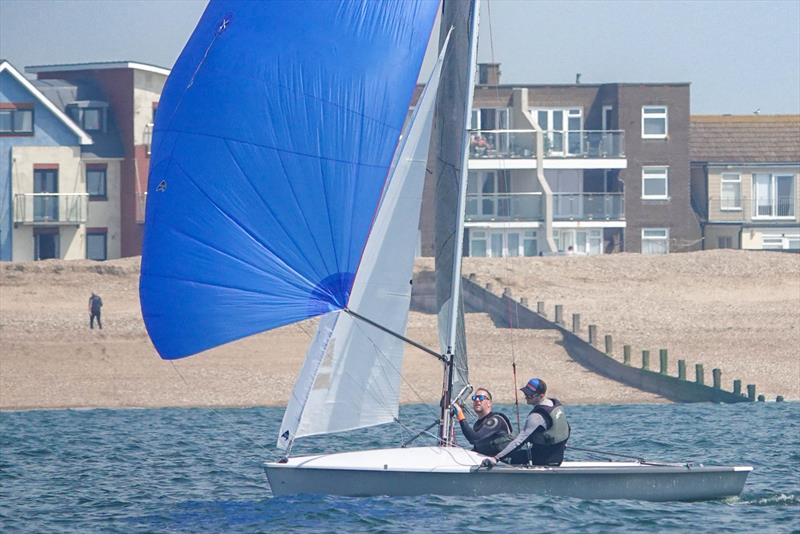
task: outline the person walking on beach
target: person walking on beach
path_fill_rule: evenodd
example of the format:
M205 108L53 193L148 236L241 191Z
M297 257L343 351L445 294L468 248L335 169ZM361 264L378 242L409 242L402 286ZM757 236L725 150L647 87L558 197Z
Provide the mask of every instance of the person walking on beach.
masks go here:
M99 329L102 329L101 316L101 310L103 303L101 297L94 293L92 293L89 299L88 307L90 316L90 329L94 329L94 321L96 317Z
M467 422L462 409L458 404L454 405L454 414L459 422L463 434L473 447L473 451L489 456L497 454L511 441L512 428L509 420L503 413L492 412L492 395L486 388L478 388L472 398L474 411L479 417L472 427Z
M527 404L532 405L533 409L527 417L522 430L504 449L497 454L484 460L482 466L492 468L499 460L512 464L525 464L557 466L562 463L567 441L570 435L570 427L561 403L556 399L545 398L547 387L544 381L538 378L532 378L521 390L525 395Z

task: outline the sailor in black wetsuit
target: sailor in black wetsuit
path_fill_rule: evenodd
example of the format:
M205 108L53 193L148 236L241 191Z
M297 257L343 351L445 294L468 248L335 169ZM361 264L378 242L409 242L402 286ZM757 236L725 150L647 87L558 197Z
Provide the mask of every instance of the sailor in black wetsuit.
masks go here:
M521 431L505 448L492 457L485 459L482 465L492 467L499 460L512 464L525 464L558 466L563 460L564 452L570 433L570 428L562 405L558 400L545 397L547 387L543 380L534 377L520 390L525 394L527 404L535 406L529 414Z
M460 424L463 434L472 446L474 451L488 456L493 456L502 450L511 440L512 429L510 422L506 416L501 413L492 412L492 400L491 393L484 388L478 388L472 398L474 411L479 417L472 427L468 424L462 410L459 405L454 406L455 414Z

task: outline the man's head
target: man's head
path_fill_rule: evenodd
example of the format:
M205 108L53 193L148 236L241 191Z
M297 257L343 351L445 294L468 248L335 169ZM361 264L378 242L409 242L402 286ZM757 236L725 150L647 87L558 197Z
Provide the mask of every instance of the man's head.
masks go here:
M526 398L526 402L529 404L537 404L544 398L547 388L546 382L538 378L533 378L528 381L526 385L520 389L524 394Z
M472 398L473 404L473 409L478 416L482 417L492 412L492 399L491 394L486 388L479 388L474 391Z

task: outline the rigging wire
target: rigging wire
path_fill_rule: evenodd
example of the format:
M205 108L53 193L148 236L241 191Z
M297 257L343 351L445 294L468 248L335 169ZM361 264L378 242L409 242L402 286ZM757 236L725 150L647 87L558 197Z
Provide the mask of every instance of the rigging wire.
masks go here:
M228 427L235 427L235 424L229 424L234 422L224 413L211 406L205 408L208 409L213 413L217 415L228 423L229 423ZM189 390L193 389L182 373L181 373L176 365L174 360L169 360L172 368ZM260 442L256 441L240 432L237 434L253 445L262 449L268 450L267 446Z
M520 411L519 398L517 384L517 373L514 329L519 326L519 310L509 301L507 308L507 316L510 332L510 344L512 363L512 388L514 392L515 409L517 428L520 429ZM492 64L496 64L495 60L491 6L491 0L486 1L489 32L490 60ZM508 254L504 254L504 261L506 268L510 275L510 279L513 279L513 263ZM499 160L501 175L504 182L508 177L508 171L506 167L504 158L500 156ZM494 82L495 100L500 101L499 81ZM498 130L495 141L498 145L502 135L511 135L508 133L504 134ZM495 129L500 127L495 118ZM507 237L504 231L504 240ZM511 127L508 123L504 126ZM505 187L506 191L510 188Z

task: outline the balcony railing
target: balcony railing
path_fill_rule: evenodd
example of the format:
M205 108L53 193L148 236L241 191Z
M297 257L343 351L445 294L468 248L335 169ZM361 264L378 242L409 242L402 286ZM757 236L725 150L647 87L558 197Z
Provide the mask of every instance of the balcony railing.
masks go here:
M466 200L466 221L494 221L501 220L506 221L543 220L542 193L513 193L511 194L468 194Z
M725 197L710 197L708 200L709 216L712 220L721 219L728 221L743 221L749 219L795 219L797 215L795 198L791 196L785 196L773 197L769 196L752 198L733 194Z
M544 158L625 158L624 139L625 131L594 130L555 131L543 131ZM470 149L470 157L474 159L486 158L495 159L517 158L530 159L536 157L535 130L476 130L471 132Z
M143 192L139 193L136 193L136 222L140 224L144 223L145 221L146 206L147 192Z
M14 217L14 224L39 225L77 225L86 223L88 211L88 194L84 193L25 193L15 194Z
M544 217L542 193L505 193L503 194L468 194L466 201L466 222L490 221L542 221ZM624 220L624 197L622 193L554 193L553 198L553 220Z
M553 193L553 220L624 220L624 193Z

